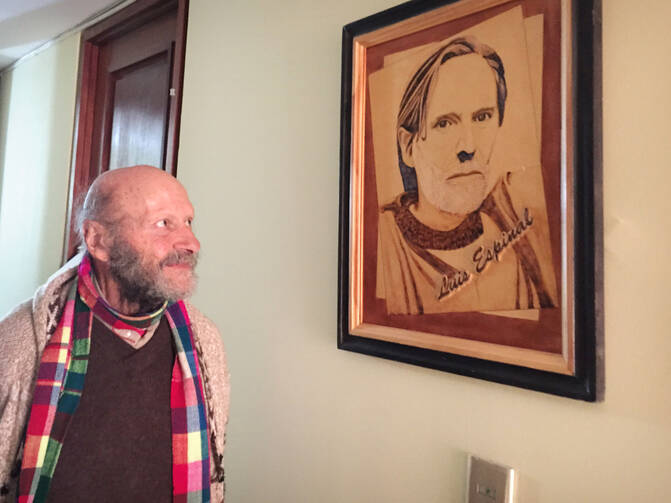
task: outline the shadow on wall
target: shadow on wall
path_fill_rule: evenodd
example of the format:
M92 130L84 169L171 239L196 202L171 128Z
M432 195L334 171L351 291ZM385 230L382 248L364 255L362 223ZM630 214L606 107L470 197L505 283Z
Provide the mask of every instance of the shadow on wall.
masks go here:
M0 209L2 208L3 192L3 185L5 169L5 160L7 148L7 130L10 105L9 99L12 91L12 80L5 74L0 74ZM2 217L0 213L0 238L2 235Z
M54 258L53 263L42 262L41 276L46 280L61 264L64 246L71 166L74 129L74 118L76 98L79 39L77 36L76 50L74 54L75 62L73 66L56 65L53 74L53 99L58 100L63 96L71 96L69 108L49 115L47 137L53 140L48 152L56 151L60 154L46 172L46 190L44 194L45 199L41 219L43 226L42 236L44 245L54 247ZM56 60L60 61L73 55L62 45L58 45ZM52 215L51 211L57 211L58 215ZM58 222L58 225L51 225L52 222Z

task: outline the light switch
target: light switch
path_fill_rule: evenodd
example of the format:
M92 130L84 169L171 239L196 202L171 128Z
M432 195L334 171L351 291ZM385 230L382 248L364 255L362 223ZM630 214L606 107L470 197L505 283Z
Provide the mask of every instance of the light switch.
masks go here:
M469 456L468 463L468 486L467 499L466 503L515 503L516 481L516 472L511 468L490 462L474 456Z

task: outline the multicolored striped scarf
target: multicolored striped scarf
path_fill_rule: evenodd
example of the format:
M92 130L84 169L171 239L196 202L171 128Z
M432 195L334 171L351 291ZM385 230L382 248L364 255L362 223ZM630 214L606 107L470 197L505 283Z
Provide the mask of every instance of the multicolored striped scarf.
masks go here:
M19 503L45 502L70 420L76 411L83 392L91 343L92 320L94 315L112 330L133 330L142 334L166 315L175 342L176 356L172 373L171 390L173 502L210 502L210 462L207 419L200 372L188 315L182 301L163 306L154 313L139 317L126 317L114 311L98 293L93 281L93 274L89 256L85 255L79 267L77 279L71 287L57 328L45 347L39 368L24 446L24 453L19 483Z

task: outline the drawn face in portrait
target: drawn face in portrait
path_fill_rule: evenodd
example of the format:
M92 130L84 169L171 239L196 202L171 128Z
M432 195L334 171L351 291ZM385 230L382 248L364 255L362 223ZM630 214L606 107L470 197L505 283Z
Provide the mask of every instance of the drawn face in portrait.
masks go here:
M493 183L489 162L499 129L499 117L495 77L492 69L479 54L467 54L450 59L440 66L428 94L423 131L413 135L401 126L398 132L398 137L404 162L416 170L418 186L418 202L415 215L421 220L429 220L436 210L454 215L465 215L474 211L481 205Z

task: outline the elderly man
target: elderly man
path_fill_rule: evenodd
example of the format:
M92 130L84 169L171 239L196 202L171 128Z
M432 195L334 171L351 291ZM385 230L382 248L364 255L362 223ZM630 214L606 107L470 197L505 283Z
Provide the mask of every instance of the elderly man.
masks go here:
M228 409L229 386L222 340L214 324L185 300L196 286L194 270L200 245L192 230L194 212L184 187L171 175L147 165L109 171L95 180L88 193L79 220L79 230L85 252L70 261L39 288L32 299L20 305L0 322L1 363L0 368L0 501L42 502L104 501L223 501L223 474L222 457Z
M512 310L555 306L554 293L547 285L540 263L528 237L533 231L535 215L527 208L516 212L509 191L509 174L504 177L489 164L498 133L504 119L507 90L503 62L494 50L471 37L454 39L433 53L420 67L409 82L400 104L397 129L397 146L400 169L405 191L394 200L382 206L379 225L384 292L388 314L418 314L457 311Z

